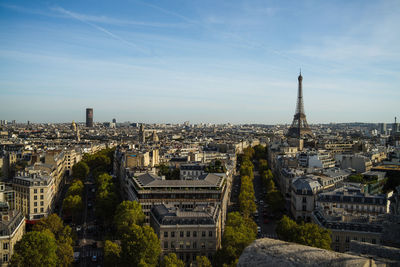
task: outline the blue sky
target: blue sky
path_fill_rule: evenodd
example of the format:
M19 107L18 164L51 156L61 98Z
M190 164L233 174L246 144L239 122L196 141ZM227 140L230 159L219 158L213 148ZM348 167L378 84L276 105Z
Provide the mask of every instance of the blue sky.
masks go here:
M295 111L298 69L302 68L305 109L309 123L346 122L392 122L395 116L400 117L400 1L212 1L206 0L182 1L105 1L99 0L77 1L5 1L0 1L0 118L19 121L52 122L84 121L86 107L94 108L94 121L109 121L114 117L119 121L168 122L255 123L291 123Z

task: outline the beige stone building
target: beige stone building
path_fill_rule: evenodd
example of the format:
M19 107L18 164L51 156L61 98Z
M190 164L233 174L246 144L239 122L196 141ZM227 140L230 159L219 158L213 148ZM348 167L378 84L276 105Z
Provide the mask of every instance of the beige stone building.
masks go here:
M21 211L15 210L10 210L6 202L0 202L0 258L1 266L8 266L11 257L13 253L14 247L17 241L21 239L25 231L25 219Z
M28 220L37 220L50 214L54 207L54 200L56 191L56 187L54 183L54 178L45 171L35 170L30 170L28 171L20 172L12 179L12 186L15 192L15 207L23 213Z
M206 256L211 260L214 254L221 244L222 228L222 223L219 206L212 206L208 205L198 206L192 209L180 209L171 205L163 204L152 207L151 214L150 224L159 238L163 255L171 253L175 253L179 259L183 260L188 265L196 260L196 256Z
M373 244L381 244L382 242L381 238L383 229L383 223L385 220L385 215L374 216L370 215L355 215L347 213L344 209L335 209L329 214L322 209L318 209L313 212L312 216L313 222L331 231L331 237L332 239L331 248L338 252L346 252L350 250L350 241L352 240L370 243Z

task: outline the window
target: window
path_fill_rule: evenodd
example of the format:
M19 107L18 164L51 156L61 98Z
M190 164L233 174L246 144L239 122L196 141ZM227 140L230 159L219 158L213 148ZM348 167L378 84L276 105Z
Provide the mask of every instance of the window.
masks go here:
M43 200L44 199L44 195L40 195L40 199Z
M202 231L202 237L205 237L206 236L206 232L204 231Z
M212 237L213 236L213 232L211 231L209 231L209 237Z
M7 242L5 243L3 243L3 249L6 250L8 249L9 243Z
M180 231L180 237L184 237L184 232L182 231Z
M44 189L42 187L40 190L40 193L44 193Z
M171 241L171 249L174 249L175 247L175 242L173 241Z
M190 237L190 231L187 231L186 236L186 237Z
M34 213L37 213L37 208L34 208Z
M201 248L203 248L204 250L205 246L205 242L201 242Z
M44 212L44 208L40 208L40 212Z
M43 206L44 204L43 200L42 202L41 200L40 205Z
M376 244L376 239L372 239L372 244Z
M34 195L34 200L37 200L37 195Z
M171 233L171 237L175 237L175 232L173 230Z
M362 237L361 240L361 242L365 242L365 237Z
M36 194L37 193L37 189L34 189L34 193Z
M195 240L193 243L193 248L196 249L197 247L197 242Z
M164 237L167 238L168 236L168 232L166 230L164 233Z
M186 242L186 248L189 249L191 248L191 244L188 240L188 242Z
M307 198L305 197L304 196L302 202L305 203L307 203Z
M8 262L8 254L3 254L3 262Z
M168 241L164 241L164 249L168 249Z
M34 206L36 207L37 206L37 202L34 202Z
M348 243L350 242L350 240L349 236L346 236L345 242Z
M197 232L195 231L193 231L193 237L197 237Z
M184 244L183 241L180 241L179 244L179 248L182 249L184 248Z
M336 236L336 237L335 241L338 242L339 242L339 236Z
M305 204L304 206L303 204L302 209L303 211L307 211Z

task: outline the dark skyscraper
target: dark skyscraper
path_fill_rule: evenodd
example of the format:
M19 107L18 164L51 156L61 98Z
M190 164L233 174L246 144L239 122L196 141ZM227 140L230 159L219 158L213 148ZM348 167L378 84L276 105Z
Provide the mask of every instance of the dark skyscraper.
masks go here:
M296 109L292 124L288 132L288 137L301 138L307 136L312 136L312 133L310 128L309 128L304 110L303 96L302 89L302 82L303 78L301 75L301 71L298 77L298 96Z
M87 108L86 111L86 127L93 127L93 109L91 108Z

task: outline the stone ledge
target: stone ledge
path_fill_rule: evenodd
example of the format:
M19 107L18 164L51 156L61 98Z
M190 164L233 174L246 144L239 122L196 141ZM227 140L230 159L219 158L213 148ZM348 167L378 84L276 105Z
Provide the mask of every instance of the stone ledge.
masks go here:
M239 259L237 267L261 267L268 266L281 267L316 266L314 267L330 266L334 267L339 266L365 267L372 266L385 266L385 264L378 264L371 259L361 257L347 254L339 253L322 249L286 242L279 240L266 238L262 239L259 239L254 242L245 249Z

